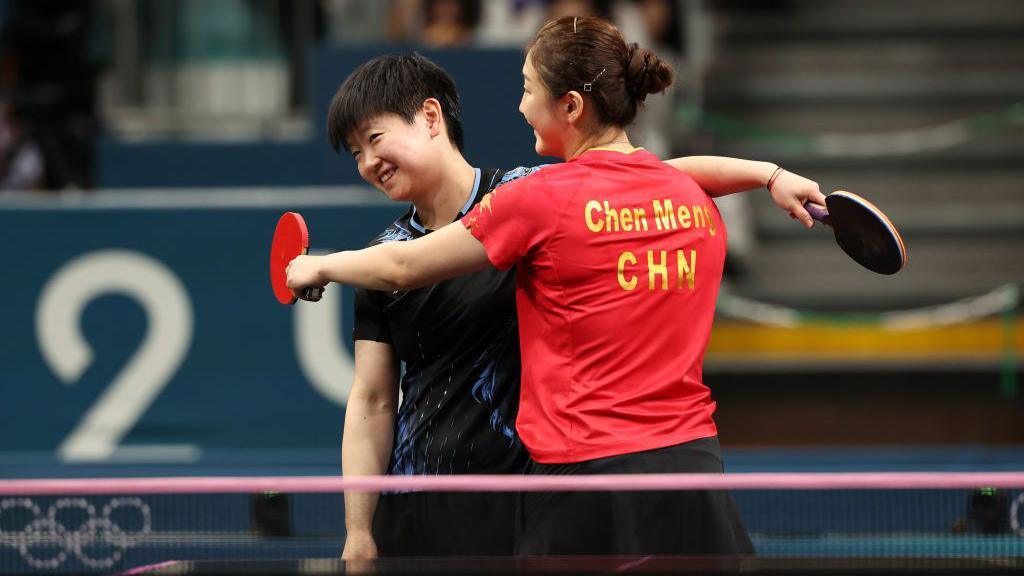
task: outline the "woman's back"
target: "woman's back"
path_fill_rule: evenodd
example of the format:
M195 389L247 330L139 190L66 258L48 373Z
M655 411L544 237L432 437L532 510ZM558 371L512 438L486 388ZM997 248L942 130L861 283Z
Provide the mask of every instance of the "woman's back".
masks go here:
M701 365L711 323L725 255L725 230L714 203L693 181L640 148L630 153L593 149L564 164L554 165L494 192L478 214L470 214L471 231L484 244L491 262L502 268L518 263L517 302L523 363L523 384L517 430L537 462L572 462L667 446L716 434L712 417L715 405L702 381Z

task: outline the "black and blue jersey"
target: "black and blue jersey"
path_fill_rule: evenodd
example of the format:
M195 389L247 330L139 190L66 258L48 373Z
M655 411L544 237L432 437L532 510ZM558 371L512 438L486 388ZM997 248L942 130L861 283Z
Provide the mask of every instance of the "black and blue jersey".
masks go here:
M488 269L411 291L388 292L356 290L354 339L379 341L391 345L404 366L401 381L402 401L397 416L393 450L388 470L389 475L521 473L528 459L515 431L520 375L519 345L515 303L515 272ZM529 174L536 168L520 168L509 171L477 168L473 191L457 218L466 214L483 196L501 184ZM431 232L419 222L413 206L369 244L415 239Z

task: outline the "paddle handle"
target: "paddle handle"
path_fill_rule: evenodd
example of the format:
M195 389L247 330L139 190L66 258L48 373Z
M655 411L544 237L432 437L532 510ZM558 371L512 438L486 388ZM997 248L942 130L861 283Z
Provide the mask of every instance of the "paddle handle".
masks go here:
M804 207L812 217L814 219L826 225L831 226L831 220L830 215L827 209L812 203L805 203Z
M304 299L313 301L318 300L322 297L323 292L323 288L318 287L316 288L306 288L304 291Z
M303 295L303 299L314 302L320 300L324 291L324 287L309 287L304 290ZM308 254L308 238L304 238L304 242L305 246L303 250L302 254ZM301 215L296 215L300 218L301 218Z

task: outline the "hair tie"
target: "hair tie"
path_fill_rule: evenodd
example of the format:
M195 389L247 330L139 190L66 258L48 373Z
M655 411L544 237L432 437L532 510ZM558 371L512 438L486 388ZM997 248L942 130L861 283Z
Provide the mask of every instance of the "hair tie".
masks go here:
M577 31L577 24L578 16L575 16L573 22L573 29L574 35Z

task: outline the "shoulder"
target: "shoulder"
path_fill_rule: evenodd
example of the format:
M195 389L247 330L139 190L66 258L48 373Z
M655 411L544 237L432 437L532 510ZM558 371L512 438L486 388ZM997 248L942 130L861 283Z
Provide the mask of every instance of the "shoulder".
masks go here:
M486 195L480 202L484 211L508 213L512 209L523 218L530 219L538 224L542 221L547 221L546 216L560 214L560 208L570 202L580 188L588 179L589 167L578 166L567 163L560 163L530 168L518 168L507 172L501 183Z
M492 189L505 185L520 179L525 178L540 171L549 169L552 166L546 164L530 167L517 167L509 170L501 171L499 170L496 178L491 188Z
M413 212L411 205L403 215L390 224L386 229L372 239L367 245L367 247L394 241L401 241L414 239L416 236L410 222Z
M670 185L687 187L692 186L697 186L694 180L686 173L667 163L652 153L639 147L636 151L624 157L623 161L607 165L610 170L632 178L642 183L653 186L664 185Z
M519 193L529 190L531 194L536 193L546 194L547 191L553 188L563 191L575 189L576 185L590 173L590 168L586 166L562 162L564 163L548 164L531 167L520 167L507 171L499 178L493 191L495 192L506 189L519 191Z

